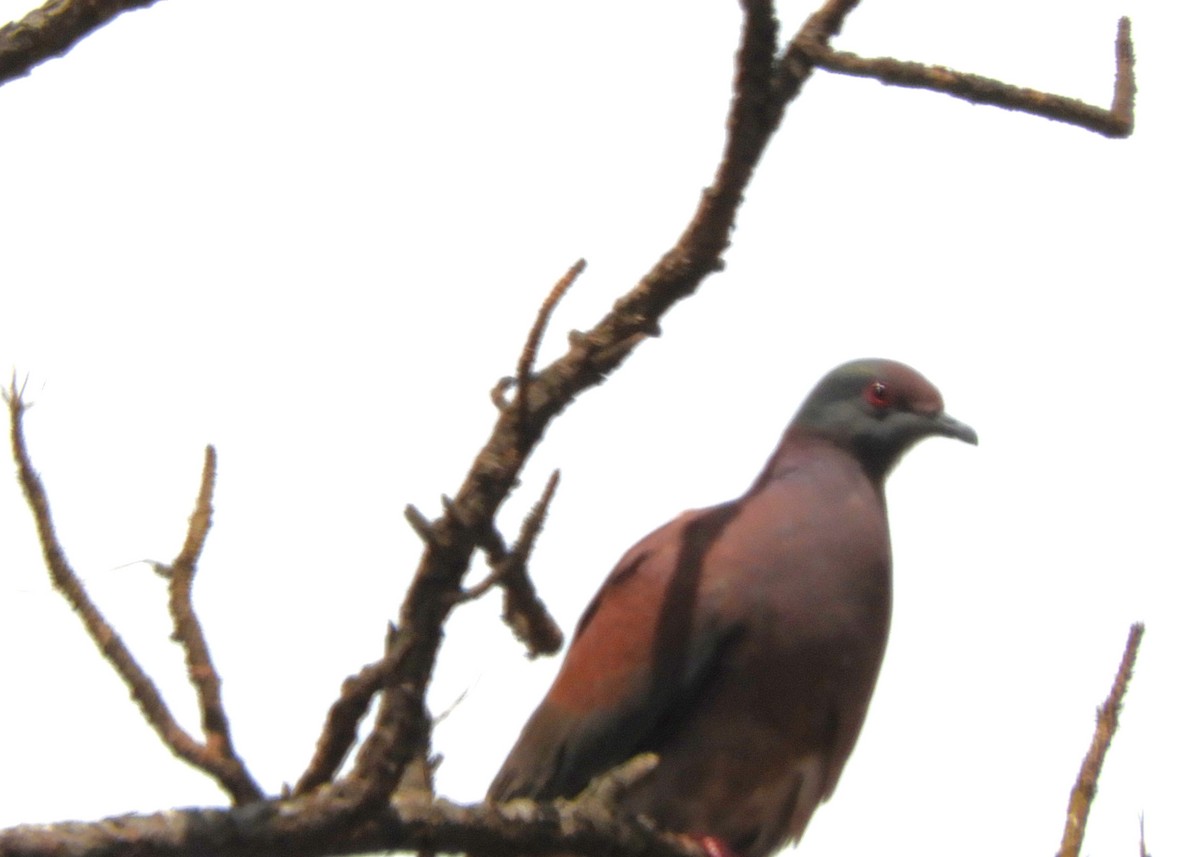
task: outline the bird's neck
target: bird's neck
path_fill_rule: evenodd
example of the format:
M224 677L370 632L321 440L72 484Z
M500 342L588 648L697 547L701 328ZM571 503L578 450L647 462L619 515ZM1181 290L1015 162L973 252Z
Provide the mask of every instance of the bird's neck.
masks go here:
M883 476L872 472L849 450L828 439L813 435L789 432L784 437L749 491L753 494L772 481L783 480L819 471L827 467L844 468L854 468L860 471L875 489L882 502L883 494Z

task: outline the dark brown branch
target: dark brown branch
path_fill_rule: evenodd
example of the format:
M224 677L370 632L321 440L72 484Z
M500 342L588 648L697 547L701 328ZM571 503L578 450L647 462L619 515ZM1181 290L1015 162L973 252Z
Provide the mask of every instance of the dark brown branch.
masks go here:
M852 53L834 50L820 40L802 35L791 45L804 60L803 68L820 67L830 71L856 76L874 78L886 84L937 91L974 103L987 104L1027 113L1078 126L1111 137L1128 137L1133 131L1133 96L1136 88L1133 73L1134 58L1128 17L1119 21L1116 44L1117 68L1112 107L1107 109L1087 104L1079 100L1014 86L995 80L942 67L885 58L864 58Z
M305 794L330 781L346 757L357 736L359 724L366 714L375 695L385 684L387 679L396 669L402 651L395 644L396 628L390 625L386 636L385 657L364 667L356 674L345 679L339 696L326 715L326 720L313 757L294 787L295 794Z
M497 571L504 590L503 618L518 639L524 643L530 658L556 653L561 647L564 638L561 630L536 592L528 572L528 560L537 537L542 529L549 506L559 482L559 471L555 470L548 482L539 500L525 518L518 540Z
M205 740L204 769L219 781L237 804L260 800L265 796L234 750L228 719L221 699L220 678L212 660L192 599L192 590L199 558L212 523L216 459L215 449L210 445L206 449L201 486L182 549L169 570L169 609L174 625L173 638L183 646L190 680L196 690Z
M825 4L811 16L789 44L782 59L777 65L773 81L774 99L780 103L786 103L792 99L811 75L814 66L800 48L801 43L813 42L824 45L832 38L840 33L846 17L858 4L859 0L828 0Z
M661 314L695 290L703 278L719 268L742 194L783 109L770 100L777 29L770 2L750 0L744 4L745 19L725 152L715 180L680 239L647 276L591 331L574 338L569 351L529 380L526 418L518 422L514 408L504 411L453 502L460 521L444 515L430 525L427 546L401 610L400 634L395 645L405 646L394 681L384 691L375 728L365 741L350 776L375 784L363 798L382 802L394 788L405 762L427 745L428 716L422 703L441 638L441 625L455 600L481 532L492 532L494 516L549 422L563 410L578 393L599 383L644 336L656 334Z
M1115 121L1127 129L1125 136L1131 135L1134 125L1134 99L1136 91L1136 84L1133 70L1135 58L1131 35L1131 21L1127 16L1119 19L1117 36L1115 42L1116 71L1111 112Z
M561 301L566 292L581 274L586 266L586 261L582 258L574 263L571 267L555 285L540 307L533 325L530 330L519 360L517 369L515 403L519 420L523 422L527 411L527 396L533 365L551 314Z
M108 623L93 602L67 559L55 532L50 506L44 487L30 459L23 432L23 416L26 406L14 381L3 395L9 407L11 444L20 482L33 515L44 557L52 582L79 616L92 640L129 689L132 697L147 721L172 752L194 766L212 773L214 766L223 770L218 779L223 783L237 778L237 772L212 759L211 754L181 728L168 709L157 687L136 661L122 640Z
M433 543L435 536L433 527L429 520L414 506L410 504L404 509L404 516L406 520L421 539L427 544Z
M1145 626L1138 623L1131 626L1123 655L1109 695L1097 712L1097 723L1091 743L1070 796L1066 822L1062 842L1058 853L1059 857L1078 857L1084 836L1088 815L1097 790L1097 785L1104 759L1118 725L1119 711L1128 686Z
M34 66L54 57L63 55L81 40L125 11L149 7L158 0L50 0L39 8L30 12L19 21L6 24L0 28L0 84L27 75Z
M454 600L459 603L477 598L500 582L506 587L505 618L533 654L550 653L562 645L562 633L534 591L525 568L537 535L540 531L559 479L559 472L554 471L541 496L526 518L513 550L506 550L501 543L492 545L489 554L494 560L494 570L480 583L459 593ZM343 682L341 693L329 711L314 756L294 787L295 794L305 794L330 781L344 760L357 737L359 724L368 711L374 695L385 686L400 660L401 649L394 645L397 630L393 627L389 629L384 658L366 666ZM435 538L431 524L411 506L406 511L406 516L425 542Z

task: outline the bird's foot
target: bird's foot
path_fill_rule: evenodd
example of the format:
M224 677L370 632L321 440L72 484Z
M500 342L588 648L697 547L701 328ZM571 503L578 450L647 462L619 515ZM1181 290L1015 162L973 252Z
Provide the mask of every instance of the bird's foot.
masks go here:
M687 838L692 840L710 857L741 857L724 840L718 837L709 835L702 835L700 836L688 836Z

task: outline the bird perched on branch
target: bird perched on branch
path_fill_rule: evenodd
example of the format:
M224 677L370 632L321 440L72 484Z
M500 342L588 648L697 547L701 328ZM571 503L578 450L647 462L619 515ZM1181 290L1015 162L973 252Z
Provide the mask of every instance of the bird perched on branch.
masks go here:
M621 799L621 810L645 817L661 829L695 837L714 856L764 857L801 836L816 806L830 796L859 734L884 652L891 612L891 557L883 482L905 451L927 436L943 436L977 444L976 432L945 414L940 392L913 368L888 360L861 360L838 367L823 378L802 405L758 478L741 498L703 510L687 512L635 544L619 562L582 616L560 672L491 785L488 800L573 797L595 777L639 753L657 753L659 765L631 786Z

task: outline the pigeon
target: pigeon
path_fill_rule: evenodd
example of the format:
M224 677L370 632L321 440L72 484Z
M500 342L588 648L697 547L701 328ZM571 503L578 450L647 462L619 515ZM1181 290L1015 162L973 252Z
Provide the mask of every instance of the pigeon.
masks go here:
M658 829L693 838L715 857L763 857L800 838L817 806L830 797L860 732L883 658L892 611L891 551L883 485L886 477L903 454L924 437L943 436L977 444L976 431L944 414L940 392L917 371L896 361L869 358L844 364L828 373L804 401L761 473L740 499L685 513L640 540L621 559L584 612L556 679L525 727L489 789L488 800L572 798L598 776L642 752L657 755L657 766L622 792L617 811L650 821Z

